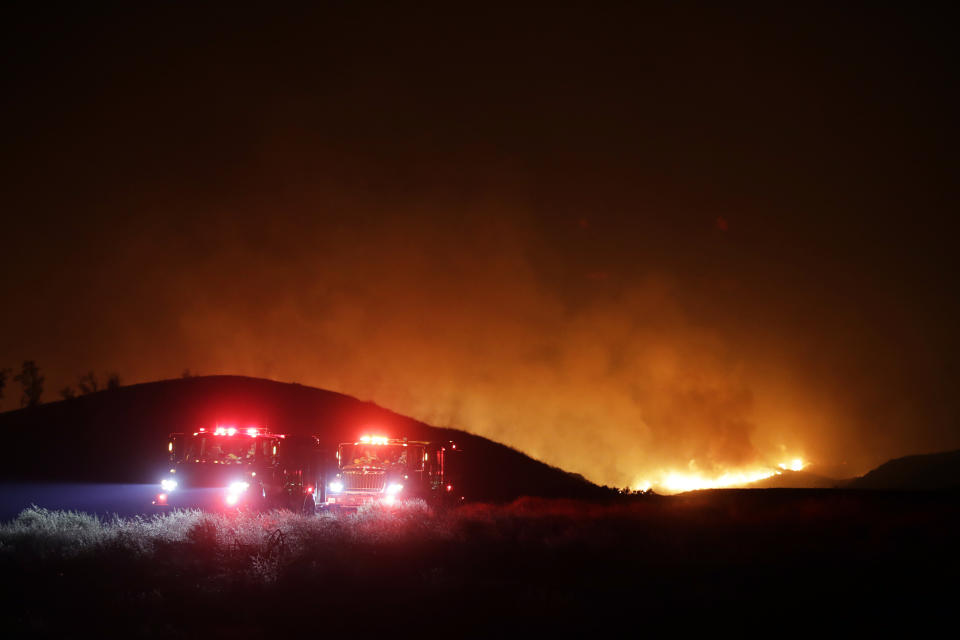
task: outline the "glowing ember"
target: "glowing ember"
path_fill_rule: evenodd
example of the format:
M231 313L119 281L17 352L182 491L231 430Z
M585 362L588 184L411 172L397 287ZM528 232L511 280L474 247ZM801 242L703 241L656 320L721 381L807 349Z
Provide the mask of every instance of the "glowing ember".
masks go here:
M778 464L776 468L768 467L730 471L725 472L719 475L709 475L693 470L687 472L669 471L661 474L659 481L644 480L636 483L634 489L639 492L644 492L652 489L665 493L678 493L706 489L738 487L748 485L780 474L784 471L801 471L807 464L800 458L795 458L790 461ZM691 460L691 468L695 464Z

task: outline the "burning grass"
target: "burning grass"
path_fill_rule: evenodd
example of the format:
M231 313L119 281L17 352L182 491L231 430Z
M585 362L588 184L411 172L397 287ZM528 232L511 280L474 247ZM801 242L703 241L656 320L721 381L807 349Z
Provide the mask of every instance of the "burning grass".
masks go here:
M589 621L599 610L607 620L628 611L643 615L648 623L691 610L726 616L747 606L757 615L823 603L846 607L862 600L918 605L938 602L936 576L960 567L954 543L960 524L953 496L760 491L756 492L714 492L667 498L651 496L609 504L524 499L508 505L470 505L449 512L434 512L422 502L364 509L353 515L307 517L288 512L215 514L184 510L149 518L99 519L85 514L30 508L0 527L0 567L5 578L7 617L20 632L48 633L81 621L110 635L185 637L209 633L215 636L248 637L274 630L386 631L436 618L459 625L464 634L491 629L506 619L537 625Z

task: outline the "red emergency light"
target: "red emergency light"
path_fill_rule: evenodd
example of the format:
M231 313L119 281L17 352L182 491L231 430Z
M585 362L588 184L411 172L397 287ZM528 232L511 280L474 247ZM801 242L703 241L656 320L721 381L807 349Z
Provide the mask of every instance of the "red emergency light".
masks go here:
M212 433L215 436L234 436L242 433L250 437L257 437L261 435L270 435L256 427L250 427L243 430L242 431L233 426L226 427L224 426L217 426ZM201 428L193 435L198 435L201 433L206 433L205 428Z

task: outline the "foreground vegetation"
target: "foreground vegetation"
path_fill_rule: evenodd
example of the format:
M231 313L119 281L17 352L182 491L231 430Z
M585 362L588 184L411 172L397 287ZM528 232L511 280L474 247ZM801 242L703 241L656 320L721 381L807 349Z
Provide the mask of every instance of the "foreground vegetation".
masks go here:
M471 505L438 514L419 501L392 508L369 508L352 515L308 517L287 512L214 514L185 510L148 518L102 520L86 514L30 508L0 527L0 555L7 625L21 634L65 632L158 637L252 637L275 631L373 632L394 631L406 637L425 624L451 624L459 635L484 634L508 622L533 629L603 624L617 618L642 619L644 624L733 619L746 614L752 619L804 612L803 621L830 612L851 616L864 610L924 611L928 619L951 599L953 591L941 591L939 578L960 568L955 542L960 526L955 498L946 494L904 495L772 491L764 492L712 492L679 498L646 497L627 502L600 504L524 499L509 505Z

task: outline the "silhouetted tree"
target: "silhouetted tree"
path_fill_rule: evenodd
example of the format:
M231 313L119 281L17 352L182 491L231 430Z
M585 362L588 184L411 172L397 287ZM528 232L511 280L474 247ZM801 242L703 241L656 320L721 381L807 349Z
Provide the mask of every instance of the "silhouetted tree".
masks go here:
M0 402L3 398L4 389L6 385L7 378L11 370L7 368L2 368L0 371Z
M39 405L43 389L44 377L40 375L39 370L34 361L24 361L22 367L21 373L14 377L14 380L20 382L23 388L21 400L21 406L26 407L31 407Z
M120 388L121 384L120 377L118 373L109 373L107 380L107 390L115 390Z
M70 400L76 398L76 393L74 389L70 386L65 386L60 392L61 397L65 400Z
M185 379L192 377L192 376L191 372L189 368L185 368L181 375L181 377Z
M99 388L95 373L91 371L79 377L78 383L78 387L81 395L84 395L96 392Z

